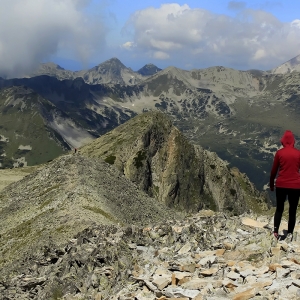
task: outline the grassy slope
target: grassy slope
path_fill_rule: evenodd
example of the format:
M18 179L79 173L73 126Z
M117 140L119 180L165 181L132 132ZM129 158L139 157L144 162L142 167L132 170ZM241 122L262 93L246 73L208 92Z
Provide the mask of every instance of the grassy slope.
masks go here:
M44 120L39 111L39 102L38 95L33 93L24 96L23 100L14 106L10 105L7 105L7 99L12 95L2 90L0 94L0 134L10 140L7 142L0 142L0 152L7 155L4 157L0 157L0 162L2 163L2 167L11 167L13 162L12 158L16 159L24 156L29 166L30 165L36 165L51 160L63 153L62 149L53 138L50 137L51 130L46 125ZM30 145L33 150L20 150L18 149L20 145Z

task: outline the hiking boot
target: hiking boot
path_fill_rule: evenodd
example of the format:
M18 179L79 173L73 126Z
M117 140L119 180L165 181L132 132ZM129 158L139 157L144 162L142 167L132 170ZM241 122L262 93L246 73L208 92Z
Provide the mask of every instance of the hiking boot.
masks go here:
M279 240L280 237L278 233L274 232L273 231L274 238L277 240Z
M288 243L292 242L293 240L293 234L292 233L288 233L285 239L285 242Z

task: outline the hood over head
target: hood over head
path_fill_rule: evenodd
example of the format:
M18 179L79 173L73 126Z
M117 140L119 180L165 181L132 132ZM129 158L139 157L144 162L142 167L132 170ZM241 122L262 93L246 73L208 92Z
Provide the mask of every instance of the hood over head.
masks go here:
M286 130L282 138L281 137L281 142L284 147L294 147L295 141L294 135L293 134L290 130Z

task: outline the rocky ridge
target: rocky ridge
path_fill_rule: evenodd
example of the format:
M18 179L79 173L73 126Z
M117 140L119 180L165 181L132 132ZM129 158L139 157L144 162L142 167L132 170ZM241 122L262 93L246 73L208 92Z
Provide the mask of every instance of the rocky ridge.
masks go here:
M215 213L211 211L202 211L180 221L168 220L146 227L134 225L122 227L116 226L92 226L79 233L63 245L48 244L41 253L21 258L18 264L18 272L9 277L3 276L4 270L1 271L0 287L1 299L60 299L73 300L77 299L148 300L180 299L185 300L211 300L232 299L237 300L300 299L300 252L299 225L297 225L293 243L282 241L276 243L271 234L272 218L252 215L245 215L238 217L230 217L222 213ZM287 227L284 221L281 230Z
M123 175L114 167L101 160L91 159L78 155L69 154L58 158L35 171L29 175L3 189L0 193L0 266L4 269L14 265L16 259L35 252L37 247L42 247L52 241L59 245L84 229L95 224L151 224L169 217L180 218L179 214L166 206L149 197Z
M267 200L264 195L258 192L245 174L240 173L236 168L229 168L226 162L222 161L216 154L194 145L189 142L165 114L158 112L148 112L135 117L80 149L82 155L93 158L101 158L118 168L123 174L151 196L155 197L160 203L165 203L169 206L182 210L196 212L201 209L206 208L221 211L229 211L234 214L241 214L247 210L262 211L267 209Z
M138 71L136 72L125 66L118 58L112 58L92 68L87 70L75 71L66 70L59 66L53 63L44 63L39 66L37 70L25 77L32 77L44 75L55 77L60 80L64 80L69 79L73 80L79 77L83 79L87 84L93 84L91 85L100 84L122 84L131 85L139 83L143 81L145 77L151 75L156 72L160 70L154 65L149 66L147 65Z

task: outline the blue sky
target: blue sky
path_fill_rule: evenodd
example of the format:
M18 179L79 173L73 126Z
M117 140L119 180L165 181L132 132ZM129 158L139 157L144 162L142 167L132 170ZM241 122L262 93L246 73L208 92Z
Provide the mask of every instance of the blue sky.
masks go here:
M140 0L142 1L115 0L0 0L0 76L12 77L30 72L41 62L53 61L66 69L77 70L92 67L112 57L117 57L128 67L137 70L147 63L153 63L159 67L164 68L172 65L183 69L202 68L218 65L244 70L249 69L269 70L300 54L300 0L270 1L257 0L249 1L199 0L176 1Z

